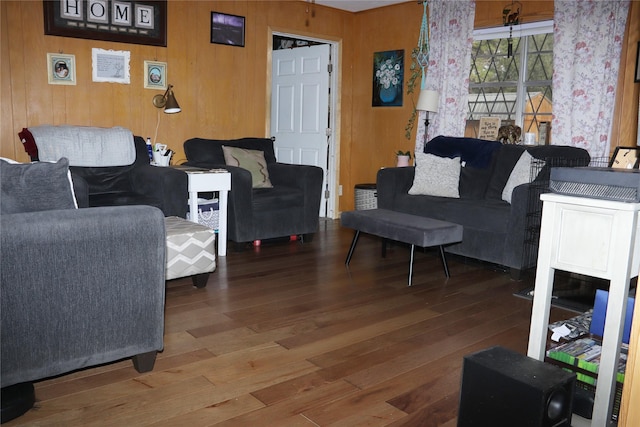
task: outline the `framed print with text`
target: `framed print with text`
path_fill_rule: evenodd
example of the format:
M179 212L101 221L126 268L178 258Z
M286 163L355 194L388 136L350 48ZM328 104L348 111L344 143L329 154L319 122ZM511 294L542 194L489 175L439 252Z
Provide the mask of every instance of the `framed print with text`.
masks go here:
M49 84L64 85L76 85L76 76L75 55L47 53L47 62L48 82Z
M167 90L167 63L163 62L151 61L144 61L144 88L150 89Z
M126 84L130 84L130 51L120 51L108 50L96 48L92 48L92 80L95 82L108 82Z

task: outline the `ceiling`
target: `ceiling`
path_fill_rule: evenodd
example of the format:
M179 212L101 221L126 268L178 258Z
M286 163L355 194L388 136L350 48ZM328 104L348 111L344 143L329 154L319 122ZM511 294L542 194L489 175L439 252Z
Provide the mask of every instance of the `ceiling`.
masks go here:
M324 6L335 8L352 12L358 12L370 9L406 2L408 0L315 0L315 3Z

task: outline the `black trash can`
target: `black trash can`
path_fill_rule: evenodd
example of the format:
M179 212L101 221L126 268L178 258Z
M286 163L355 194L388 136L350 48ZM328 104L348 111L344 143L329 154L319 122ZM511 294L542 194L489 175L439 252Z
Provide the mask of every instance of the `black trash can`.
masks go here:
M377 191L375 183L367 183L363 184L359 184L355 185L355 209L358 210L377 209Z

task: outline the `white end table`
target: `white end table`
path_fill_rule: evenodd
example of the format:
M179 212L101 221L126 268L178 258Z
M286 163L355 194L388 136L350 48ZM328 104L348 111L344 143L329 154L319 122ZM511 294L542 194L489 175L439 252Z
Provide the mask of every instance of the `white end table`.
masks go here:
M545 354L554 275L556 269L610 280L609 294L593 413L591 422L572 420L574 426L588 425L601 427L610 425L620 346L625 318L630 279L638 275L640 264L640 203L629 203L547 193L541 195L543 206L539 248L528 348L528 356L543 361Z
M190 221L198 223L198 205L197 201L199 192L219 192L219 213L218 236L218 256L226 256L227 236L227 213L228 193L231 188L231 175L228 171L221 169L213 169L211 170L191 167L177 166L176 168L185 172L188 176L188 185L189 203Z

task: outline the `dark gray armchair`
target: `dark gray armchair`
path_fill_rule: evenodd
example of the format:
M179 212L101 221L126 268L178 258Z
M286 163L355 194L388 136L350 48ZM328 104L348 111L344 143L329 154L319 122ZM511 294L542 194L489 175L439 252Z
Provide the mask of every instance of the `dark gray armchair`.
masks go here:
M232 182L228 207L228 239L238 243L295 235L302 235L304 241L311 241L319 225L319 211L322 191L323 173L321 168L313 166L278 163L275 157L273 141L267 138L246 138L231 140L218 140L195 138L185 141L184 148L187 159L187 165L205 168L224 168L230 172ZM263 151L272 188L253 188L251 174L248 170L238 167L226 165L222 146L237 147Z
M70 166L74 181L74 186L79 207L119 206L126 205L147 205L154 206L162 210L165 216L176 216L185 218L188 207L187 197L188 187L188 178L184 172L166 167L158 167L151 165L145 142L142 137L134 136L135 154L135 163L123 166L93 167ZM28 129L24 129L19 134L32 161L38 160L37 144L33 137Z
M165 239L164 216L159 209L149 206L128 206L75 209L67 175L67 163L22 165L11 168L0 159L2 197L0 204L0 357L0 384L2 388L2 421L12 412L5 412L5 405L15 389L33 388L29 383L79 369L132 357L134 366L140 373L153 369L156 353L163 349L165 283ZM43 179L47 180L38 193L26 188Z

